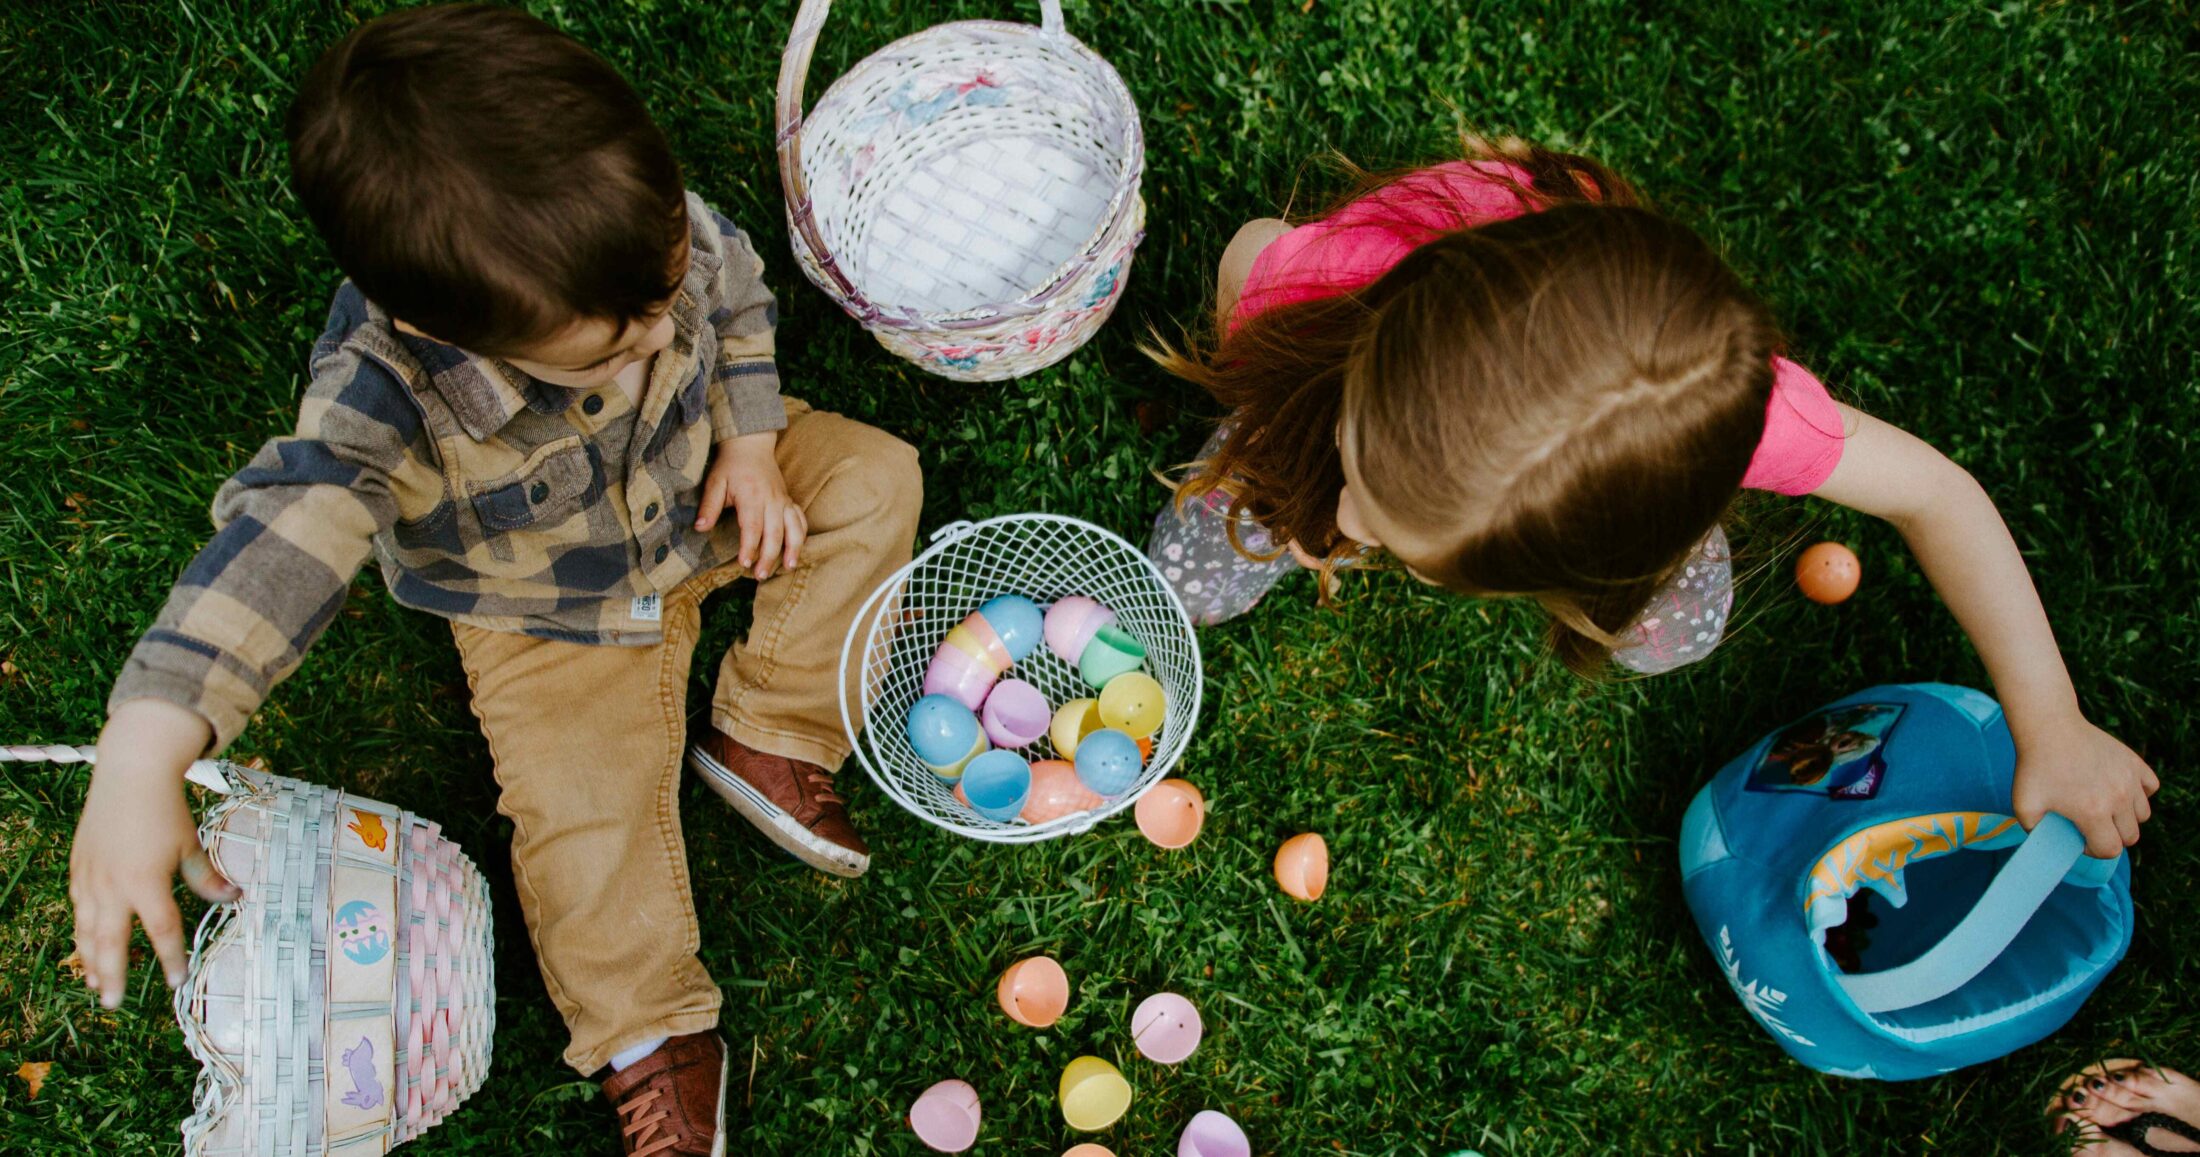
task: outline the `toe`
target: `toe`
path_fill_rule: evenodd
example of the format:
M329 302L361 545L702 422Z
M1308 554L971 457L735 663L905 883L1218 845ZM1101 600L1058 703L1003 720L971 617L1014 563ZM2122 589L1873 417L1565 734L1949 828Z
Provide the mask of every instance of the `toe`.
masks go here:
M2071 1116L2088 1125L2098 1128L2109 1128L2131 1120L2142 1112L2111 1100L2089 1087L2072 1088L2064 1097Z

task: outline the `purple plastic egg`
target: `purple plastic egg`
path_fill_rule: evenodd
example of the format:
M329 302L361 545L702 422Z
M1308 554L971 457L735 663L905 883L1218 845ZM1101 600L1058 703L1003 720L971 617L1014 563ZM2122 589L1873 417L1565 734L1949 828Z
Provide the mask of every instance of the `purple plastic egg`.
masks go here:
M927 669L922 686L923 695L947 695L974 712L979 712L998 675L982 662L956 647L943 645L934 655Z
M1116 613L1089 597L1074 595L1056 601L1047 611L1044 622L1044 634L1049 649L1065 663L1076 667L1086 647L1101 629L1115 623Z
M997 748L1020 749L1046 735L1052 718L1052 710L1043 694L1036 686L1019 679L1007 679L999 682L985 700L981 716L986 736Z

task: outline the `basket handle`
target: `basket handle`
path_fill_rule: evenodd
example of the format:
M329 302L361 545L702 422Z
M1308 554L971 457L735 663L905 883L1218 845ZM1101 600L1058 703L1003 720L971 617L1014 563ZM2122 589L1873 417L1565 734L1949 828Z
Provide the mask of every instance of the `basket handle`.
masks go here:
M877 307L862 295L840 268L818 227L801 164L801 133L804 117L804 90L809 67L830 7L830 0L802 0L783 56L776 97L776 149L790 224L840 291L850 310L868 321L878 315ZM1042 33L1058 36L1066 34L1060 0L1040 0Z
M90 746L47 745L0 746L0 762L75 764L91 764L96 762L96 749ZM229 764L220 760L198 760L189 765L185 775L186 780L221 794L231 794L237 789L225 769Z
M1880 1013L1918 1006L1953 992L1976 977L2005 951L2058 886L2066 882L2086 886L2104 885L2122 858L2102 860L2085 857L2085 840L2072 821L2050 812L2030 832L1963 919L1927 952L1906 964L1875 972L1840 975L1838 984L1863 1013Z

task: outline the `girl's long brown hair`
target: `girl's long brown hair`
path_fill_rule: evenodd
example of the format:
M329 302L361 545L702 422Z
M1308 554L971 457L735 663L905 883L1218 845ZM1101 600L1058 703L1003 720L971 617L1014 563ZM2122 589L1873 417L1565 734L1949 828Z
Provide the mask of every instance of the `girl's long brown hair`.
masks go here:
M1554 651L1576 671L1600 670L1622 633L1732 502L1762 432L1777 333L1770 316L1701 237L1643 208L1629 184L1594 161L1522 143L1469 141L1470 159L1505 162L1527 179L1501 177L1531 213L1437 233L1365 290L1265 309L1212 339L1151 351L1166 368L1204 387L1231 412L1227 436L1179 485L1180 502L1220 489L1229 495L1234 545L1238 520L1258 521L1279 545L1294 541L1333 566L1359 549L1336 526L1348 455L1363 499L1401 533L1390 549L1424 578L1464 594L1533 596L1551 613ZM1425 195L1408 173L1365 179L1354 196L1397 183L1390 197Z

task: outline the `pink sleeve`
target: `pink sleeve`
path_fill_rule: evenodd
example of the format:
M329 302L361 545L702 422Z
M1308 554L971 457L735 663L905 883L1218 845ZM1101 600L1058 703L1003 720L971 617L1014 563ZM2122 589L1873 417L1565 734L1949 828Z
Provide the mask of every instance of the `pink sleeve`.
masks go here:
M1514 186L1531 182L1528 172L1501 162L1451 162L1420 170L1349 203L1329 217L1293 229L1266 246L1252 263L1232 321L1233 326L1267 309L1355 291L1377 281L1413 249L1443 233L1520 215L1528 210Z
M1742 487L1797 496L1812 493L1826 481L1841 458L1845 438L1840 411L1821 382L1806 369L1782 357L1773 358L1774 383L1767 409L1765 431L1743 480Z

